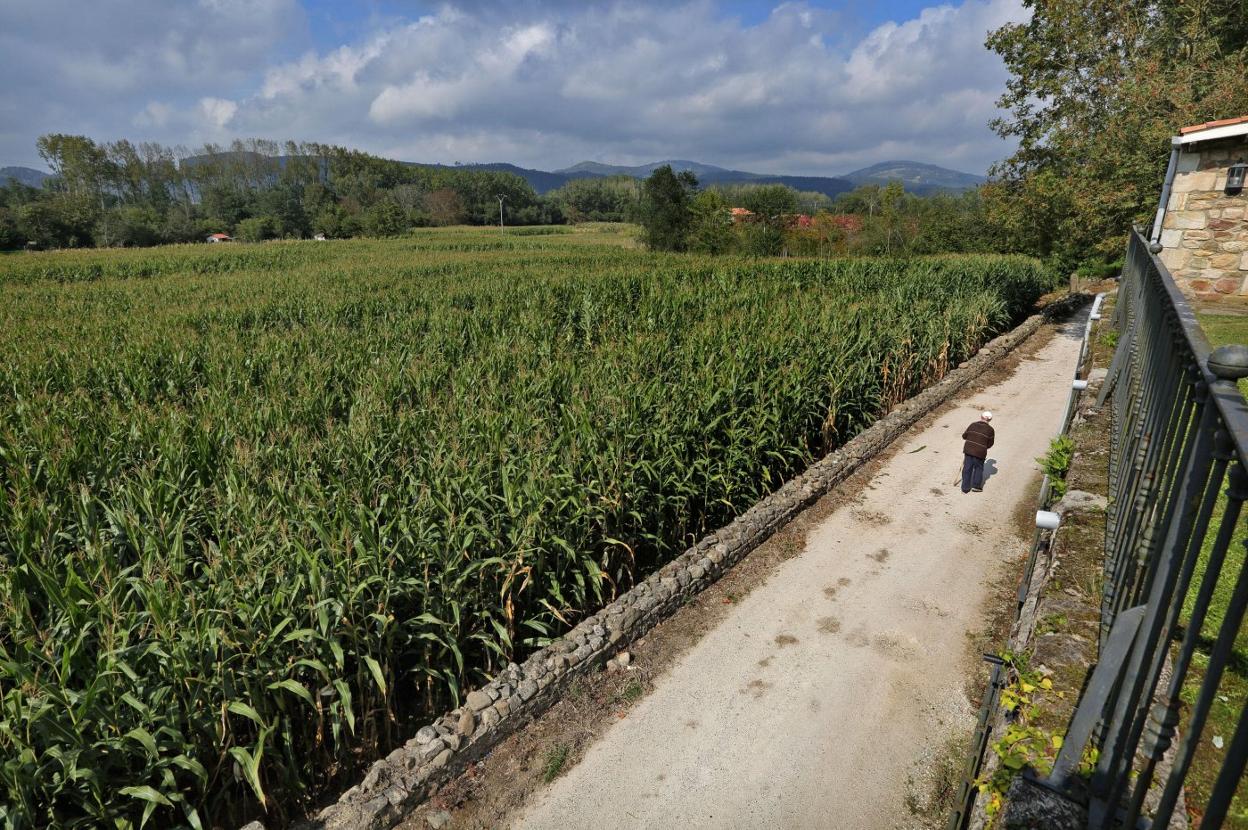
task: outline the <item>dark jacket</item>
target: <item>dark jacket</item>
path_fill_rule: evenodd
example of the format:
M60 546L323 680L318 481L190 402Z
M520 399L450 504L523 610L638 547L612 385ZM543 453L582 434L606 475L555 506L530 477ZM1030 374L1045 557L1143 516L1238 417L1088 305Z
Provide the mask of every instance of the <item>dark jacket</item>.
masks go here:
M964 454L981 459L986 459L987 450L993 446L995 437L994 429L987 423L983 421L977 421L968 427L961 437L965 440L964 449Z

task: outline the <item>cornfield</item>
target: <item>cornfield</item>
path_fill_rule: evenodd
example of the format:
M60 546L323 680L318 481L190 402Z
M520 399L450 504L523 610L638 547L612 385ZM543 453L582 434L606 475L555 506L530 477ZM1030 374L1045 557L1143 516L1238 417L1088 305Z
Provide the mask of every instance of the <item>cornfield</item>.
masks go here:
M623 247L608 234L496 235L448 230L387 242L291 243L17 255L0 260L0 814L4 826L233 826L258 815L276 823L295 819L494 671L557 634L965 358L1026 310L1048 283L1037 262L1013 257L950 257L907 260L755 261L651 255Z

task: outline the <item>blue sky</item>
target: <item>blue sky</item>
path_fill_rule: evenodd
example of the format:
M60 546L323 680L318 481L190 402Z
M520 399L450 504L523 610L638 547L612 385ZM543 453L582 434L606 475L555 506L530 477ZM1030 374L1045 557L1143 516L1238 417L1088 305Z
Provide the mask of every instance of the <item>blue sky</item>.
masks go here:
M5 0L0 10L0 164L40 166L34 138L45 132L84 133L100 140L152 140L192 147L250 137L331 142L416 162L503 161L553 170L586 159L627 163L682 157L758 172L835 175L881 160L907 158L979 173L1013 149L987 129L1006 77L1001 61L982 46L987 31L1025 16L1021 0L966 0L957 3L718 0L454 0L439 3L404 0L113 0L108 4L65 0Z

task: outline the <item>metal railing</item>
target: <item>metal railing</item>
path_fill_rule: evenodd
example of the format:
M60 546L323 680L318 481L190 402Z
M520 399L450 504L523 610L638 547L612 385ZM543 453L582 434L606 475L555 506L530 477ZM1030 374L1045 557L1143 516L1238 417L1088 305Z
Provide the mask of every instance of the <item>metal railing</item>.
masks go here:
M1120 336L1099 403L1113 402L1099 659L1081 696L1051 773L1037 783L1067 795L1073 793L1077 768L1088 746L1099 750L1092 778L1077 788L1087 793L1088 827L1092 830L1119 827L1169 827L1223 675L1229 666L1248 602L1248 556L1235 567L1226 567L1248 485L1248 407L1234 380L1248 375L1248 349L1232 345L1213 351L1175 282L1139 232L1132 233L1114 318ZM1222 827L1248 757L1248 716L1242 710L1206 805L1198 805L1204 830ZM1181 698L1218 583L1234 586L1194 700L1185 716ZM1204 570L1185 621L1180 618L1203 557ZM1157 774L1177 732L1182 734L1163 777ZM1175 651L1171 643L1180 632L1183 638Z

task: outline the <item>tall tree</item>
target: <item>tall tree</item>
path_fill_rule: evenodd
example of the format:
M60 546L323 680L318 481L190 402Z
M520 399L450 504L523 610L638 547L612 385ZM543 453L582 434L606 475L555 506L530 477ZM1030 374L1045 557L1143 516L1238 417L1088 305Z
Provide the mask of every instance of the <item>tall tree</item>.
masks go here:
M1002 56L1011 76L999 105L1009 113L992 124L1001 136L1018 141L1018 151L992 170L996 182L984 191L991 213L1016 247L1049 257L1067 268L1086 258L1117 256L1130 223L1145 219L1155 208L1169 152L1168 137L1187 124L1244 114L1248 91L1248 5L1241 0L1025 0L1032 16L1025 22L1006 25L991 33L986 44Z
M106 188L115 181L116 171L104 148L85 136L58 134L47 134L38 139L36 145L39 154L52 170L56 178L55 188L74 197L83 197L97 203L103 210Z
M697 178L690 170L675 174L670 165L663 165L653 171L644 183L641 211L646 245L652 250L685 251L692 217L690 206L692 196L697 187Z
M689 244L690 250L701 253L718 254L725 253L733 246L735 239L729 205L721 194L715 190L707 190L697 194L692 200L691 207L692 217Z

